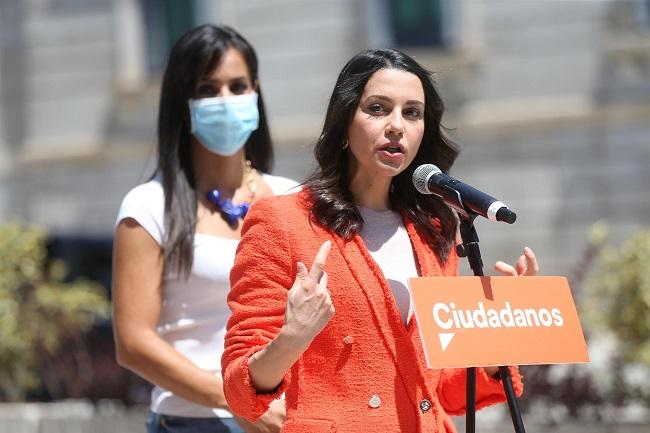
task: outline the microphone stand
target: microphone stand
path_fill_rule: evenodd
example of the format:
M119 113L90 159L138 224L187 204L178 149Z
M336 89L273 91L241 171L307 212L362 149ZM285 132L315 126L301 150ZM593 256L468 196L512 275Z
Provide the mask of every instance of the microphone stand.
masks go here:
M456 246L458 257L467 257L470 266L475 276L484 277L483 266L479 245L479 239L475 228L473 222L478 215L471 212L458 212L460 220L459 228L462 240L462 244ZM513 424L516 433L525 433L525 429L512 383L510 372L507 366L499 366L499 374L504 387ZM466 390L466 433L475 433L476 376L476 367L467 367Z

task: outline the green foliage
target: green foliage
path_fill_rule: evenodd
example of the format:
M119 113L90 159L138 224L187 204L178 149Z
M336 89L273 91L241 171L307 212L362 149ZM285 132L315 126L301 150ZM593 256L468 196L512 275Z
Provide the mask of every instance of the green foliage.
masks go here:
M650 407L650 357L650 230L641 230L635 233L620 246L614 248L608 241L608 227L605 221L599 221L592 226L588 235L588 241L579 260L570 274L570 284L580 312L580 317L588 342L591 359L590 364L570 365L546 365L522 366L526 390L521 400L522 410L536 413L548 422L561 422L567 418L592 422L610 422L619 416L622 421L626 415L648 419ZM646 408L645 412L641 411L625 412L625 407Z
M588 320L594 324L596 328L605 329L612 333L616 338L619 350L618 354L624 361L643 364L650 367L650 230L643 230L635 233L618 248L606 248L598 265L588 283L589 292L586 301L586 309L589 313Z
M96 319L108 316L109 304L102 286L94 282L79 280L69 283L62 282L66 272L65 266L60 260L46 265L46 231L40 228L12 222L0 226L0 400L19 401L25 398L26 393L41 386L40 369L44 360L53 356L62 349L62 342L78 337L90 328Z

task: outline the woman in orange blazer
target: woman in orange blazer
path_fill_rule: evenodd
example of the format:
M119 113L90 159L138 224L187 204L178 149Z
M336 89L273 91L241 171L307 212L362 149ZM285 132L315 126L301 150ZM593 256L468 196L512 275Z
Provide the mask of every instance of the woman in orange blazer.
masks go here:
M433 163L447 172L459 150L442 135L440 123L443 107L428 72L408 56L396 50L369 50L352 58L339 75L315 151L319 167L299 193L256 202L246 218L231 279L229 302L232 313L227 330L222 366L225 394L232 411L253 421L264 413L272 401L285 393L287 416L282 432L454 432L449 414L462 414L465 409L465 369L427 370L406 282L409 276L457 275L457 257L454 249L457 221L451 209L435 196L418 194L410 182L413 171L421 163ZM477 409L505 400L501 384L494 377L497 367L477 368ZM499 261L495 268L504 274L533 275L539 269L533 252L526 247L515 268ZM522 394L522 382L516 367L510 367L516 394Z

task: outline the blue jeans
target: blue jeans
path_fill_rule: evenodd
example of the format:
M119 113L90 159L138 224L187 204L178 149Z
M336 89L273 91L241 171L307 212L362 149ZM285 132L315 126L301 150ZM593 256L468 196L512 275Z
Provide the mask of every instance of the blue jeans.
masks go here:
M220 418L216 417L208 418L196 418L173 416L155 413L150 411L148 417L146 425L148 433L244 433L244 431L233 418Z

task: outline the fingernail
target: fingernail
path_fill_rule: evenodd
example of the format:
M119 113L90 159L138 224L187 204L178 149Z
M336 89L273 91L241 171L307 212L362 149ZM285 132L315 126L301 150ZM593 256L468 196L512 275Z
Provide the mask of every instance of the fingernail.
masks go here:
M524 252L527 254L531 254L532 252L532 250L527 246L525 247L524 248Z

